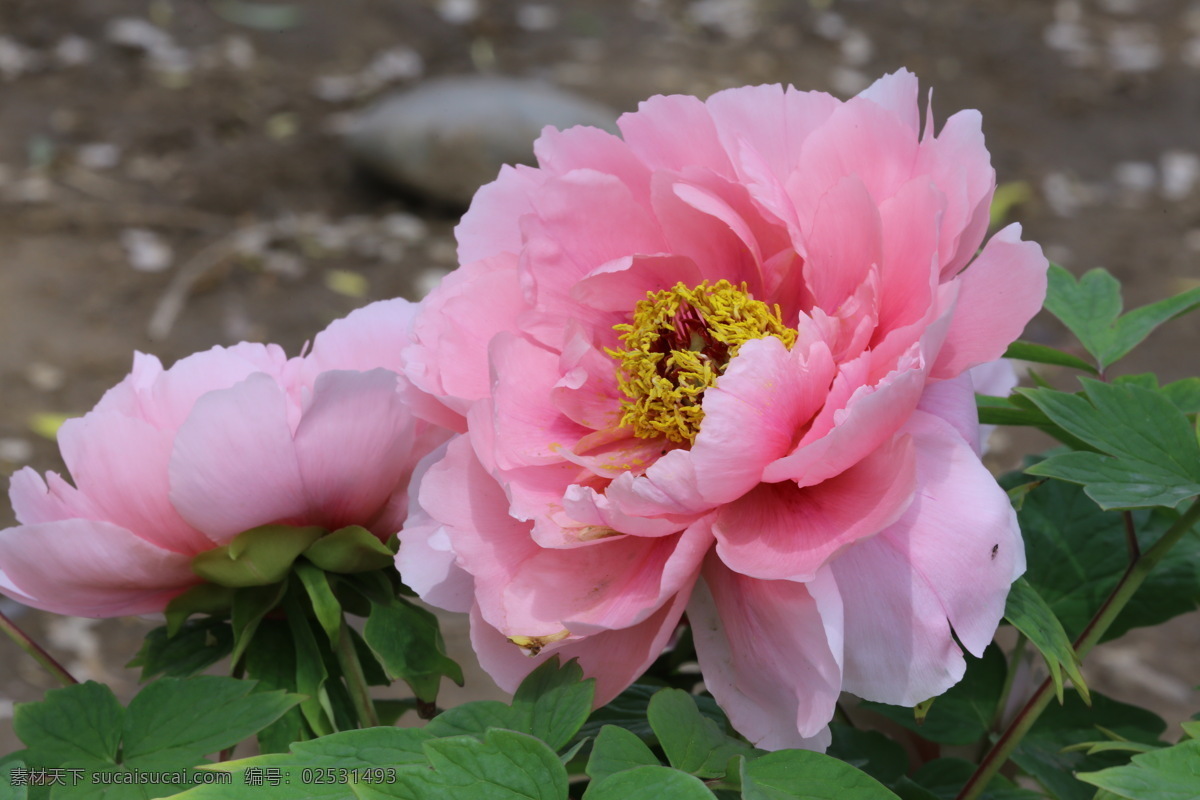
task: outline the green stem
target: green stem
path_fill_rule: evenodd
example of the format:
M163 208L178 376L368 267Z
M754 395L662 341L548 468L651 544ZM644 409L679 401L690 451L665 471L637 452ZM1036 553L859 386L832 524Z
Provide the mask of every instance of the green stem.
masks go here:
M1009 664L1002 690L993 718L990 728L997 731L1003 722L1004 712L1007 706L1012 690L1019 663L1023 657L1028 640L1023 634L1019 634L1009 658Z
M35 641L30 637L5 615L0 611L0 628L23 650L66 687L80 683L72 675Z
M1075 642L1075 651L1081 660L1098 643L1153 569L1171 549L1200 519L1200 499L1197 499L1152 547L1135 558L1112 591ZM1012 752L1035 722L1054 696L1053 683L1048 677L1013 719L964 785L956 800L975 800L1007 760Z
M344 619L339 629L336 653L338 661L346 681L347 687L354 702L361 727L375 727L380 725L369 691L369 687L347 626Z

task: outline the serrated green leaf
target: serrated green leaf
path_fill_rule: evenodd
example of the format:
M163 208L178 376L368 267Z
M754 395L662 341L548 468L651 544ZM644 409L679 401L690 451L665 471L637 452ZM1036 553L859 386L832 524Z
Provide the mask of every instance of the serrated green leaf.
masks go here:
M482 800L565 800L567 796L567 775L565 769L553 751L534 737L508 730L494 729L487 732L482 740L467 736L427 740L422 746L433 771L405 771L401 776L409 787L417 790L419 797L440 798L460 795L469 788L470 796Z
M871 709L930 740L946 744L963 745L975 743L985 736L994 716L1003 688L1007 667L1006 660L997 645L989 645L981 659L967 658L967 670L963 680L938 697L922 724L915 720L911 709L874 702L864 702L862 707Z
M742 795L745 800L897 800L897 795L868 774L832 757L811 751L795 750L780 750L744 763L742 769Z
M319 568L328 572L348 574L393 567L395 554L371 532L360 526L347 526L316 540L303 554L305 558Z
M1080 669L1080 661L1062 625L1043 598L1024 578L1019 578L1011 587L1006 606L1005 617L1013 626L1017 628L1042 655L1052 677L1059 703L1063 703L1063 671L1069 677L1086 703L1090 699L1089 691Z
M540 665L524 679L515 694L512 705L517 709L527 709L530 721L530 733L557 751L567 744L578 731L590 714L595 691L595 678L583 679L583 670L574 659L560 667L556 656Z
M0 763L0 787L5 790L4 797L13 800L27 800L28 796L27 785L25 778L15 782L12 776L13 770L28 770L27 766L22 760L5 763Z
M612 774L589 785L584 795L584 800L714 800L715 795L696 777L668 767L647 765Z
M169 677L186 677L200 672L231 653L233 645L233 635L228 621L209 617L184 623L182 629L173 636L168 636L166 625L149 631L138 653L126 666L142 668L140 680L145 681L159 674Z
M1123 513L1101 510L1077 485L1048 480L1030 492L1017 517L1025 539L1028 567L1024 578L1036 589L1063 625L1069 638L1076 638L1129 565ZM1117 638L1132 628L1158 624L1200 606L1200 534L1192 530L1165 556L1106 633L1105 640ZM1178 517L1174 511L1131 511L1140 546L1147 550ZM1010 487L1026 479L1018 472L1002 478L1002 486Z
M671 765L677 769L705 778L722 777L729 760L736 755L753 756L756 752L751 745L729 736L715 723L701 714L690 694L678 689L662 689L651 698L647 712L647 718Z
M1103 269L1094 269L1086 273L1076 282L1069 272L1056 265L1051 265L1048 275L1049 283L1045 307L1065 324L1096 359L1102 370L1123 357L1161 324L1200 306L1200 287L1140 308L1120 317L1123 304L1119 282Z
M1169 400L1182 412L1186 414L1195 414L1200 412L1200 377L1191 377L1167 384L1160 389L1161 393Z
M594 711L579 732L579 736L597 737L603 725L609 724L618 726L630 731L647 743L657 743L657 739L647 719L648 708L651 698L664 687L645 683L635 683L607 705ZM723 712L711 697L695 696L694 700L701 713L716 723L722 731L729 730L728 722Z
M473 701L449 709L441 713L427 724L425 729L440 737L464 735L482 736L489 728L501 728L529 734L530 721L527 710L518 709L499 701Z
M366 642L391 677L404 680L418 697L427 702L435 702L442 676L448 677L460 686L463 682L462 671L458 664L447 656L436 618L433 614L401 599L395 599L386 605L376 604L372 608L363 633Z
M231 622L234 640L232 659L233 664L239 663L246 648L250 643L264 616L279 605L286 590L286 582L271 585L244 587L233 591Z
M265 525L241 533L227 545L202 552L192 559L192 570L201 577L216 584L235 588L273 584L285 579L294 561L300 554L325 533L324 529L312 526L304 527L281 525Z
M1096 368L1091 364L1075 356L1048 346L1026 341L1019 340L1011 343L1002 357L1018 360L1069 367L1097 374Z
M130 703L125 719L122 741L122 761L132 768L163 768L194 766L205 756L231 746L252 735L273 722L298 703L301 698L280 691L252 693L253 682L218 676L195 676L186 679L166 678L147 685Z
M639 766L650 765L659 765L659 760L644 742L633 733L613 725L604 725L596 739L585 771L594 781L601 780L609 775Z
M82 684L47 691L42 701L16 704L14 711L14 731L29 750L28 763L49 766L60 766L69 763L79 766L90 765L98 767L116 764L125 712L110 689L99 683L89 681Z
M1078 781L1074 773L1081 770L1094 770L1125 762L1127 755L1119 753L1099 753L1091 755L1063 750L1069 745L1096 740L1102 728L1135 742L1155 743L1167 725L1152 712L1114 700L1093 691L1091 708L1085 705L1077 695L1068 694L1062 706L1052 705L1046 709L1013 753L1014 762L1060 800L1090 800L1094 790Z
M1054 478L1082 485L1086 494L1105 510L1164 507L1174 508L1187 499L1200 493L1200 481L1181 476L1156 464L1133 458L1117 458L1089 452L1073 452L1054 456L1029 468L1028 474Z
M975 769L975 765L961 759L953 758L940 758L926 763L912 777L913 782L922 787L939 800L954 800L962 787ZM979 796L979 800L1043 800L1041 795L1033 791L1018 787L1002 776L995 776Z
M827 754L865 772L884 784L890 784L900 779L909 769L908 759L903 747L894 740L877 731L862 730L834 721L830 726L832 738Z

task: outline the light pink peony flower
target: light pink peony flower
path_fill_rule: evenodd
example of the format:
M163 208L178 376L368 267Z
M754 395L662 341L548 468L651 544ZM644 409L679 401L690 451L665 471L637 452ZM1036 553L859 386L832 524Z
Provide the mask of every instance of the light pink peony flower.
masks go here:
M468 431L426 462L397 560L405 579L431 603L472 613L474 645L489 672L508 689L550 653L576 658L598 682L598 703L611 699L656 659L686 609L707 686L741 732L761 747L823 746L839 691L906 706L939 694L960 679L966 666L958 642L978 656L993 636L1011 583L1024 569L1023 544L1007 497L980 462L971 368L997 359L1043 303L1047 261L1015 224L996 234L979 255L995 181L975 111L957 113L935 138L931 114L921 134L916 78L901 70L848 101L771 85L728 90L708 98L654 97L620 119L621 139L596 129L546 130L535 146L539 168L507 168L479 193L457 231L462 266L426 299L404 359L412 382L467 419Z
M361 524L384 540L401 528L408 506L407 487L415 462L444 440L447 433L413 417L402 394L412 389L396 372L414 307L402 299L369 305L336 322L317 336L310 354L288 360L279 346L244 343L187 356L165 371L156 357L136 353L132 372L83 417L65 422L59 433L60 449L76 486L51 471L44 477L27 467L12 477L10 495L20 526L0 531L0 591L26 604L52 612L97 617L162 611L169 600L200 581L189 566L193 555L227 543L242 531L273 522L330 528Z

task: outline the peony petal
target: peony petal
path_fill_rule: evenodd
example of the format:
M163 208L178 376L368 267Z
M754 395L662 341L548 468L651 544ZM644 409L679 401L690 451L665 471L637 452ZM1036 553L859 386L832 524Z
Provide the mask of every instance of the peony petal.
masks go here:
M704 103L695 97L680 95L664 96L658 95L641 102L636 112L623 114L616 122L632 152L652 170L680 171L688 167L701 166L727 177L732 177L733 171L729 158L719 139L712 117Z
M444 458L448 442L421 459L414 470L407 519L399 535L400 545L395 562L403 581L426 602L438 607L457 612L469 611L473 603L473 577L458 565L445 527L426 512L418 500L422 480L432 466Z
M860 539L873 536L896 521L912 501L916 485L914 448L910 437L899 435L847 470L815 486L800 488L788 480L777 484L761 484L744 497L720 509L713 530L718 543L717 552L724 564L736 573L765 580L813 581L819 569L837 554Z
M556 656L564 662L577 657L586 677L596 678L596 690L593 706L598 708L610 702L644 673L663 651L679 623L690 593L690 585L683 588L671 602L663 604L657 611L638 624L624 629L599 631L579 638L569 638L546 646L537 655L531 656L486 622L475 606L471 616L471 643L483 667L502 689L512 693L530 672L546 660Z
M895 114L911 131L914 136L920 133L920 119L918 103L919 84L917 77L906 69L902 68L897 71L883 76L857 96L871 101Z
M161 430L140 419L94 411L81 418L67 420L60 429L58 438L63 457L82 495L86 496L98 519L109 521L166 550L192 555L212 548L216 542L185 522L171 502L168 468L175 433L170 430Z
M650 170L631 152L627 143L617 136L600 129L580 126L563 131L547 126L534 144L534 152L542 169L553 175L563 175L574 170L584 169L602 172L617 177L629 190L632 196L648 211L650 207L649 196Z
M980 429L974 387L969 373L965 373L951 380L931 383L927 385L918 404L918 409L938 417L952 426L963 438L978 456L981 451Z
M806 261L803 268L805 278L818 306L829 314L836 314L840 306L866 279L871 270L882 262L881 224L879 209L858 175L850 175L839 180L823 195L818 203L810 226L805 231Z
M242 532L264 524L302 520L309 508L287 418L287 402L284 393L271 377L258 373L229 389L210 392L198 400L192 413L179 429L170 460L171 501L184 519L220 544Z
M698 268L692 260L681 255L630 255L609 262L579 281L571 290L571 298L596 310L617 312L628 317L632 315L637 302L645 299L648 293L672 288L679 283L692 287L699 285L703 279Z
M841 688L840 649L842 620L832 605L819 610L806 584L788 581L763 581L734 573L712 556L705 564L702 581L695 586L687 611L706 686L729 716L734 727L758 747L769 749L796 747L822 749L829 744L827 725L832 716Z
M24 467L11 475L9 495L15 516L21 524L29 525L75 518L101 520L105 517L92 501L54 472L47 472L45 479L30 467Z
M316 380L311 402L304 412L294 438L295 455L308 504L306 522L334 530L350 525L363 525L385 539L395 530L375 530L373 525L393 494L406 488L414 460L415 423L397 390L398 375L386 369L374 369L368 372L335 371L323 372Z
M895 195L880 205L883 255L881 269L879 328L885 333L925 318L929 312L933 297L933 286L937 280L940 223L946 203L945 197L926 176L920 176L902 186Z
M0 530L0 589L7 583L16 587L20 602L54 613L88 617L106 617L161 612L170 599L200 581L190 569L190 556L162 549L120 527L107 522L72 519Z
M512 166L504 165L496 180L480 188L473 197L469 208L455 229L455 237L458 244L458 262L463 265L494 259L504 253L515 254L520 252L522 241L518 221L521 216L532 212L531 195L538 190L547 177L542 171L522 165Z
M990 208L995 186L995 171L991 166L982 131L982 117L977 110L964 110L950 117L935 139L930 128L921 143L916 172L928 175L948 199L942 222L939 252L942 263L941 276L944 281L957 274L975 254L983 240L990 221Z
M355 370L364 372L377 368L383 368L399 373L403 372L402 351L411 341L411 328L419 306L403 298L398 298L373 303L353 311L346 317L336 320L314 338L311 352L304 359L306 374L311 376L306 382L311 386L319 373L330 370Z
M786 455L826 397L836 369L828 348L818 341L805 353L798 346L789 351L782 341L773 336L744 343L713 388L706 390L702 405L705 415L691 452L698 490L711 505L729 502L743 495L762 480L763 468Z
M959 278L961 286L957 302L957 308L937 360L931 372L931 379L951 378L970 368L999 358L1041 307L1045 297L1048 262L1037 244L1020 240L1021 226L1015 222L993 236L983 251Z

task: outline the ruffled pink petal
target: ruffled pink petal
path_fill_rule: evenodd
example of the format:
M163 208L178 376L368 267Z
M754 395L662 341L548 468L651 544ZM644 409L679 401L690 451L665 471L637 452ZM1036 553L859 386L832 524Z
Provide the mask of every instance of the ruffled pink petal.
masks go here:
M897 71L886 75L879 79L857 96L867 99L892 112L909 128L914 136L920 133L920 119L918 101L919 84L917 77L906 69L902 68Z
M403 579L426 603L455 612L466 612L472 608L474 583L470 574L458 566L447 531L443 525L428 514L418 501L419 488L424 477L431 467L444 457L449 442L420 460L414 471L407 518L399 534L400 546L394 562Z
M0 585L11 583L21 593L15 598L31 606L54 613L88 617L109 617L162 611L170 599L200 581L190 569L190 556L162 549L125 529L107 522L72 519L0 530L0 571L6 578Z
M826 406L794 452L767 465L762 478L769 483L791 479L801 486L813 485L840 473L866 456L897 431L916 407L925 385L925 370L913 363L886 377L875 386L865 384L857 364L845 365L834 381Z
M554 402L553 390L560 377L559 354L518 335L504 333L492 340L490 348L493 379L493 440L495 465L501 469L556 463L562 460L561 452L590 431L560 412Z
M760 482L766 465L787 454L803 429L824 401L836 369L828 347L818 342L805 352L797 345L790 350L775 336L745 342L714 387L706 391L702 405L705 415L691 452L698 490L713 506L737 499Z
M673 288L678 282L691 287L699 285L703 279L698 268L690 258L673 254L628 255L607 263L579 281L571 290L571 297L578 302L599 310L616 312L631 317L638 301L645 300L647 293Z
M965 672L965 660L953 638L941 604L927 582L915 574L911 563L881 535L863 541L839 555L827 568L835 578L844 613L844 658L843 689L865 699L900 705L910 706L940 694L960 680ZM809 588L823 602L827 602L833 591L814 582Z
M937 360L930 374L933 379L951 378L971 367L997 359L1020 334L1028 322L1040 308L1045 298L1048 262L1037 243L1020 241L1020 224L1014 223L993 236L983 251L959 278L960 288L956 312Z
M735 164L742 180L756 176L747 172L745 155L748 150L754 152L770 174L781 180L791 174L799 159L799 151L806 138L828 119L841 102L824 92L804 92L774 84L730 89L715 93L705 101L726 152L740 155Z
M504 165L496 180L482 187L474 194L470 207L454 230L458 248L458 262L463 265L494 258L504 253L515 254L520 252L522 241L518 221L521 216L532 212L531 195L537 191L547 177L542 171L522 165L512 166Z
M171 502L168 468L175 431L161 430L142 420L113 413L93 412L82 417L65 421L58 434L61 452L81 494L87 496L98 517L125 529L161 548L190 555L213 548L215 542L184 521Z
M926 387L918 404L918 409L938 417L946 422L959 433L977 455L981 452L981 436L974 387L969 373L965 373L951 380L930 383Z
M693 515L707 511L715 506L699 488L695 470L696 462L689 451L678 449L666 452L640 476L628 471L620 475L605 490L606 497L625 513L637 516Z
M883 257L880 272L881 277L879 326L885 333L922 319L928 313L933 297L933 287L937 281L940 226L946 198L926 176L920 176L902 186L895 195L882 203L879 208L882 230Z
M311 376L307 383L311 385L319 373L331 370L355 370L364 372L377 368L383 368L399 373L403 372L402 352L411 340L411 328L419 306L403 298L398 298L373 303L353 311L346 317L336 320L315 337L311 350L304 359L306 373Z
M282 390L269 376L259 373L228 389L207 393L196 402L194 410L178 431L169 467L172 502L183 518L218 543L227 542L239 533L264 524L303 520L309 507L287 417L287 400Z
M929 128L921 144L916 170L917 174L927 174L945 195L948 201L942 220L942 231L939 252L942 263L941 274L943 280L955 275L973 256L982 242L990 221L989 211L995 186L995 171L991 166L982 131L982 117L977 110L963 110L951 116L935 140Z
M640 102L636 112L624 114L616 121L623 137L634 154L652 170L680 171L689 167L705 167L723 176L732 177L733 170L730 160L720 140L712 117L704 103L695 97L682 95L663 96L659 95Z
M800 488L788 480L777 484L762 484L740 499L719 510L713 530L718 543L717 552L725 566L741 575L768 580L813 580L819 569L837 554L860 539L873 536L896 521L912 501L916 485L914 446L910 437L898 436L843 472L815 486Z
M631 151L628 145L621 138L600 129L580 126L563 131L547 126L534 144L534 152L542 169L553 175L561 175L580 169L599 171L617 177L630 191L632 197L648 211L650 210L649 192L650 170Z
M858 175L850 175L836 182L818 202L810 229L806 229L804 275L817 305L827 313L835 314L841 305L866 279L870 271L882 262L881 224L879 209Z
M1003 613L1010 586L1026 569L1024 548L1015 513L1006 494L951 424L933 415L918 411L904 430L912 434L917 448L917 480L921 489L909 510L881 536L908 560L938 596L960 642L975 656L980 656L992 638Z
M283 375L288 363L286 355L280 346L243 342L228 348L216 347L187 357L177 362L146 387L139 397L142 410L142 417L157 427L167 430L177 430L188 417L199 398L208 392L227 388L260 371L276 378Z
M474 400L488 396L491 387L486 345L498 332L517 329L516 319L526 308L517 273L517 258L512 255L499 255L483 261L468 263L451 273L425 299L413 325L416 343L404 351L405 375L420 389L438 398L450 409L464 416Z
M706 562L702 579L695 587L687 611L706 686L729 716L735 728L757 746L767 749L798 747L822 749L828 744L827 722L832 718L841 687L841 621L835 606L819 609L806 584L789 581L762 581L730 571L714 557Z
M117 385L107 390L93 410L118 413L125 416L140 417L144 415L142 401L154 383L164 371L160 360L155 356L135 351L131 372Z
M322 373L316 381L311 402L305 410L294 438L295 455L308 504L306 520L333 530L349 525L361 525L371 528L393 494L406 486L414 461L414 421L397 390L398 375L382 368L366 372L334 371ZM395 531L374 531L385 537Z
M674 598L640 623L627 628L594 632L578 638L573 637L548 645L537 656L531 656L486 622L475 606L471 616L471 644L483 667L502 689L513 693L524 678L545 660L557 655L563 663L577 657L586 677L596 678L596 690L593 706L598 708L608 703L640 677L663 651L679 623L690 593L690 585L684 587Z
M89 498L81 493L55 472L48 472L44 478L30 467L24 467L11 475L9 497L17 520L24 525L29 525L75 518L102 520L104 515Z
M615 507L608 498L591 487L576 485L569 486L562 498L563 509L577 522L589 528L588 532L594 539L598 535L609 535L621 533L644 537L659 537L680 532L691 520L676 517L666 518L632 516Z

